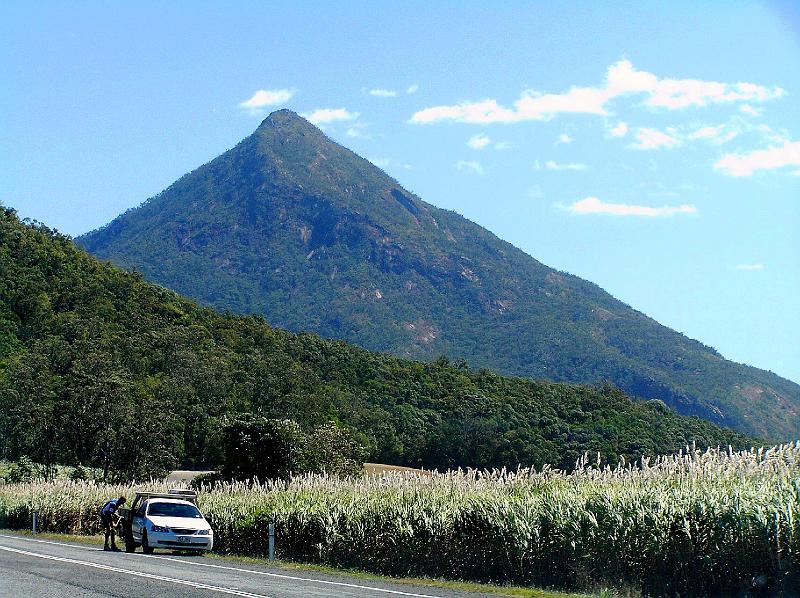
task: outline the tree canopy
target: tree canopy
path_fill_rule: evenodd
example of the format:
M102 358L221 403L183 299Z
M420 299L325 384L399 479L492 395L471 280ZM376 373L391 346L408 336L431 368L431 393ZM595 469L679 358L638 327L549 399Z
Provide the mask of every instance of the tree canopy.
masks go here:
M503 376L442 358L430 363L400 359L309 334L295 334L271 327L262 317L221 314L144 280L139 273L126 271L91 257L67 237L37 223L21 223L12 209L0 210L0 457L12 460L26 455L38 462L99 467L110 477L137 478L160 474L177 465L189 468L217 468L223 464L223 418L250 414L269 419L294 421L304 434L332 422L366 448L369 460L427 468L524 466L549 464L569 469L585 451L599 452L606 461L672 452L694 441L701 445L750 445L751 438L693 417L679 416L660 401L634 401L612 385L579 386Z

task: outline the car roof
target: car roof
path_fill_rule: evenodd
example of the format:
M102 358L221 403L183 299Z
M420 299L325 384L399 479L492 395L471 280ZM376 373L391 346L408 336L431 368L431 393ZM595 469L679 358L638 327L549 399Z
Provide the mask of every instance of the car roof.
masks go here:
M196 506L189 501L184 500L180 499L175 499L163 498L157 497L159 498L152 498L147 501L149 504L158 503L163 503L180 504L185 505Z

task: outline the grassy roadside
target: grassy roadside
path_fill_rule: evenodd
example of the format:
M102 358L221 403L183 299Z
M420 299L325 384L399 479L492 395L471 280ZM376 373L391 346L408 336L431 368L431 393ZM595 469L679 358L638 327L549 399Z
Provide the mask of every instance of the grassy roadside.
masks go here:
M598 596L614 597L613 593L604 591L599 594L579 594L512 586L504 586L424 578L398 578L382 576L357 570L340 569L319 565L281 561L270 562L265 559L232 555L223 555L210 553L204 557L234 563L275 567L287 571L305 571L323 573L334 575L346 575L368 581L425 586L471 592L479 592L501 596L509 596L521 598L590 598ZM34 534L30 531L0 529L0 533L26 537L101 546L104 540L102 535L89 536L85 535L42 533Z

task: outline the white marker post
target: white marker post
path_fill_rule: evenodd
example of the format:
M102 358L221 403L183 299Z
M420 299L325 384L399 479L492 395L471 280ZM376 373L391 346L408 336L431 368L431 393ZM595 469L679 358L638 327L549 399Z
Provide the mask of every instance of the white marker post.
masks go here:
M38 528L37 513L33 511L32 518L32 531L34 534L38 533Z
M268 555L269 561L274 561L274 544L275 534L274 523L269 523L268 532Z

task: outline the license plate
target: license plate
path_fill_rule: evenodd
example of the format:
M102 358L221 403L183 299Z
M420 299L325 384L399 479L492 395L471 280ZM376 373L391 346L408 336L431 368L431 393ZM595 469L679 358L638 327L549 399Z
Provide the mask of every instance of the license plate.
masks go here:
M187 536L178 536L177 539L178 542L183 543L188 543L190 542L190 538Z

